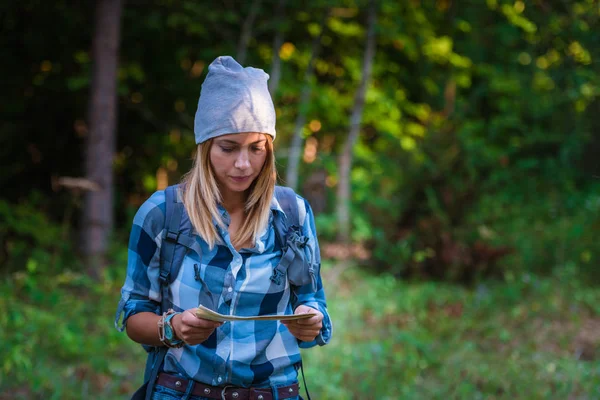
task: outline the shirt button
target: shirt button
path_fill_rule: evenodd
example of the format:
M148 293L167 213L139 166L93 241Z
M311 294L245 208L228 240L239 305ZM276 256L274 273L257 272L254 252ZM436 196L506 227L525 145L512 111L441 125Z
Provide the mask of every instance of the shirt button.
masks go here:
M222 382L222 377L219 376L217 379L217 380L219 383Z
M230 287L226 290L231 293L233 291L232 287Z

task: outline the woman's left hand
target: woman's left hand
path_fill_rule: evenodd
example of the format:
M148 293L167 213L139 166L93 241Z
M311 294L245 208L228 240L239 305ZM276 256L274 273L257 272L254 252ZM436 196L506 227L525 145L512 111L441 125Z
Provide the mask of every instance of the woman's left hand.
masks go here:
M319 311L311 307L303 305L301 305L296 308L294 313L295 315L300 314L314 313L316 315L309 318L290 321L281 321L287 327L294 337L305 342L309 342L315 339L321 330L322 326L323 314Z

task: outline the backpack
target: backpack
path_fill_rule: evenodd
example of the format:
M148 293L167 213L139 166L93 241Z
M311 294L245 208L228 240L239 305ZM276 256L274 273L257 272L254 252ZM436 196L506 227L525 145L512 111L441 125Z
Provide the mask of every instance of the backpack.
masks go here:
M313 270L313 263L306 262L304 249L308 239L300 233L299 214L295 192L289 188L281 186L275 186L275 197L285 214L284 218L278 213L274 213L273 223L276 237L282 249L282 256L279 264L274 270L270 280L278 284L287 271L290 283L299 286L310 282L316 289L316 276L318 272ZM199 251L193 236L193 227L180 197L179 184L165 188L166 203L165 222L165 232L161 246L159 279L161 295L161 314L170 308L169 286L176 278L187 251L192 248ZM166 347L156 347L143 345L148 352L144 376L144 383L133 396L131 400L150 400L153 386L168 350ZM290 265L296 267L289 269Z

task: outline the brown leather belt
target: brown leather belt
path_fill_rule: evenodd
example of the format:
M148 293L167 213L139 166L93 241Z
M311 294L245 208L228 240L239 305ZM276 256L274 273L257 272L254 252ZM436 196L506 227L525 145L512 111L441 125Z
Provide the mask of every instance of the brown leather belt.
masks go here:
M217 387L208 385L198 382L194 382L194 386L191 394L195 396L205 397L213 399L240 400L273 400L273 395L272 389L246 388L242 388L230 386L222 387ZM188 385L190 381L164 373L160 373L157 379L157 384L179 392L185 393ZM293 398L299 395L299 384L293 384L293 385L277 388L279 399L284 399Z

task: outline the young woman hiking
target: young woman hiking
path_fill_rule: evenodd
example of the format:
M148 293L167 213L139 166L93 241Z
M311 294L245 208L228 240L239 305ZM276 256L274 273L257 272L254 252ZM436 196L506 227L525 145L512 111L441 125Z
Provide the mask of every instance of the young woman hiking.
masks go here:
M186 250L181 257L179 269L167 281L161 271L166 237L176 238L165 216L167 201L166 191L157 191L140 207L134 219L130 238L127 274L117 315L124 314L121 329L126 328L128 336L148 349L163 349L165 355L158 368L156 378L147 385L148 399L225 399L240 400L299 399L298 368L301 362L300 349L326 344L330 340L332 328L319 271L320 257L312 210L306 200L294 194L292 207L283 207L283 201L275 193L276 176L273 143L275 136L275 111L267 86L268 75L260 69L242 67L231 57L221 56L212 63L202 87L195 120L195 138L198 146L194 165L175 190L192 227ZM244 316L314 314L310 317L292 321L254 321L216 322L198 317L195 312L199 304L225 315ZM298 221L297 226L286 226L286 239L281 238L281 221ZM168 299L169 311L160 307ZM299 214L291 217L290 209ZM160 283L168 281L166 289Z

